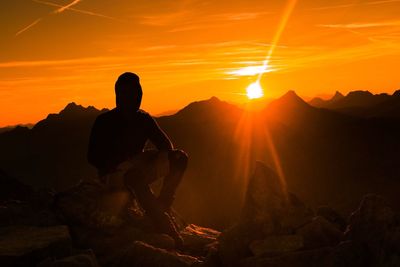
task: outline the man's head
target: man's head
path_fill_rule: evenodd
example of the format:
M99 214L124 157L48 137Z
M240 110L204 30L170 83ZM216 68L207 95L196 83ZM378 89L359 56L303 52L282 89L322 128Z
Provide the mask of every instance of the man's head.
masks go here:
M124 110L133 110L137 111L140 107L142 98L142 90L139 79L139 76L135 74L130 72L126 72L119 76L115 84L116 102L117 108Z

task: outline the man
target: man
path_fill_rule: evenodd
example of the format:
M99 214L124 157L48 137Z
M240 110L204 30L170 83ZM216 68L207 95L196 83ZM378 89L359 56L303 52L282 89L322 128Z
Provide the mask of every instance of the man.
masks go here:
M177 247L182 246L182 240L170 218L168 212L173 202L176 189L180 182L187 165L187 156L184 152L174 149L170 140L151 116L140 108L143 93L138 75L128 72L121 75L116 82L115 86L116 100L116 108L99 115L94 123L90 137L88 153L88 161L97 168L101 180L107 185L110 190L121 190L127 188L136 195L137 201L147 214L161 231L170 235L175 241ZM152 192L149 185L160 177L164 178L162 188L157 199ZM158 150L143 151L147 140L151 141Z

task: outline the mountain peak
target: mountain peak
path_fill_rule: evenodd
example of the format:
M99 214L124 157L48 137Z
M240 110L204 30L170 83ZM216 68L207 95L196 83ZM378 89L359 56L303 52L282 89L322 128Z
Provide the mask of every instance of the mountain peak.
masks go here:
M297 95L295 91L291 90L285 94L281 97L276 100L275 100L268 105L266 109L269 110L273 110L277 111L278 110L283 112L286 111L304 110L309 108L311 106L305 102L302 98Z
M347 97L369 97L374 95L370 92L366 90L355 90L357 91L352 91L348 93Z
M297 93L293 90L289 90L288 92L278 99L278 101L283 102L286 104L295 104L293 103L304 105L308 105L302 98L297 95Z
M224 101L222 101L218 98L214 96L210 98L205 100L197 101L191 103L176 113L180 115L196 113L209 114L220 113L222 114L228 110L232 110L233 111L238 109L237 107Z
M331 101L336 101L340 99L344 98L344 95L338 91L336 91L334 95L330 100Z

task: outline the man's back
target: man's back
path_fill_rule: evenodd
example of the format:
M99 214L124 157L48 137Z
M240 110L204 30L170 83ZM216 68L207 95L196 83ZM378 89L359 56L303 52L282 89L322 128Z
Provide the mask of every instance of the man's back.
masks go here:
M114 170L118 164L126 160L143 151L146 141L149 140L160 150L168 150L172 149L172 145L170 141L163 131L159 127L153 118L147 112L140 110L134 112L128 117L122 115L116 108L98 116L93 126L89 142L88 157L88 161L98 169L101 176Z

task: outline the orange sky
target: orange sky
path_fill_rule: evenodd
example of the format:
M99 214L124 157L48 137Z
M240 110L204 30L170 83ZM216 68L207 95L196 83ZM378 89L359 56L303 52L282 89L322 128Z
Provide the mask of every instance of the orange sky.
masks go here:
M173 1L157 0L114 0L1 0L0 8L0 126L35 122L52 112L59 112L68 102L112 108L114 104L113 86L118 75L125 71L137 72L141 77L144 93L143 108L153 114L179 109L189 102L214 96L233 102L246 102L245 88L258 77L252 70L260 70L278 30L287 2L283 0L268 1L262 0L229 0L213 1L177 0ZM400 87L399 63L400 55L400 0L338 1L306 1L298 0L284 28L261 81L266 97L278 97L291 88L303 97L330 94L337 90L343 93L358 89L391 93ZM254 75L243 75L249 70Z

